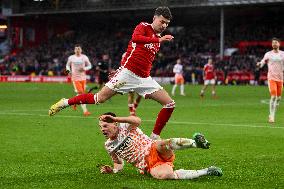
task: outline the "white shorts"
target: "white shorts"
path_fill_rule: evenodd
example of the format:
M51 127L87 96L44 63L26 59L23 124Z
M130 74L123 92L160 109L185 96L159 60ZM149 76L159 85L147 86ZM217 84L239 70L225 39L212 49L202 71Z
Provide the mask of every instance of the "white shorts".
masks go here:
M215 81L216 83L215 79L210 79L212 80L206 80L204 81L204 85L210 85L208 84L215 85Z
M142 78L136 75L132 72L125 68L118 70L118 71L110 81L105 84L105 86L119 93L127 93L131 91L134 91L145 98L146 94L151 94L159 90L163 89L156 81L151 78L153 77Z

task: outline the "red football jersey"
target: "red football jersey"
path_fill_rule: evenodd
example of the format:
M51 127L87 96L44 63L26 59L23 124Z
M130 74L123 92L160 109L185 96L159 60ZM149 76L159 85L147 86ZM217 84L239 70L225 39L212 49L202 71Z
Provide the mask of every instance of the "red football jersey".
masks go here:
M159 51L160 47L159 39L159 35L155 32L150 23L142 22L140 24L136 26L132 35L132 39L129 42L126 54L126 56L122 59L121 64L123 66L137 75L144 78L150 76L150 72L152 67L152 64L155 58L156 53Z
M205 80L210 80L215 78L215 72L213 64L206 64L204 67L204 74Z

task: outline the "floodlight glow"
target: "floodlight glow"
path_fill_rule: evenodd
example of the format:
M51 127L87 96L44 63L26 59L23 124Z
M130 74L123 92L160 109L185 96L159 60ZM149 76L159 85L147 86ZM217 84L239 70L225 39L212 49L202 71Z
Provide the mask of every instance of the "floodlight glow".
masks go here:
M7 25L0 25L0 29L7 29Z

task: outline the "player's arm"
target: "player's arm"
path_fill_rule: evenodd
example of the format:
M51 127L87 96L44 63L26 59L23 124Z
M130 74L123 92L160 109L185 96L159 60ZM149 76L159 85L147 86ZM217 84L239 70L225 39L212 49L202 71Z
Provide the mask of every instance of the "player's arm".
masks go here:
M85 64L84 71L90 70L92 67L92 66L91 62L90 62L88 57L86 56Z
M71 61L69 56L67 63L66 64L66 72L67 74L71 73Z
M202 75L203 73L203 80L205 80L206 74L206 66L204 66L203 71Z
M111 156L113 163L113 167L108 165L105 165L101 167L100 172L103 173L107 174L111 173L115 173L119 172L123 170L124 164L123 159L119 158L117 155L113 154L109 155Z
M173 39L174 37L170 35L166 35L160 38L159 38L156 36L151 37L145 36L146 32L145 33L145 28L146 26L141 23L135 29L132 36L132 41L135 43L146 43L144 44L151 43L158 43L164 41L169 41Z
M114 117L110 115L103 115L99 118L101 121L110 122L127 123L131 126L135 126L137 127L141 124L141 120L140 118L136 116L120 117Z
M216 71L214 66L213 71L214 78L217 82L217 76Z
M159 43L159 38L155 36L153 37L149 37L145 36L146 33L145 28L146 26L142 23L138 25L137 25L132 35L132 42L137 43Z
M174 72L176 75L177 71L176 66L174 66L173 70L173 74Z
M256 65L261 68L265 65L263 64L266 64L268 60L268 54L266 53L263 58L259 63L258 61Z

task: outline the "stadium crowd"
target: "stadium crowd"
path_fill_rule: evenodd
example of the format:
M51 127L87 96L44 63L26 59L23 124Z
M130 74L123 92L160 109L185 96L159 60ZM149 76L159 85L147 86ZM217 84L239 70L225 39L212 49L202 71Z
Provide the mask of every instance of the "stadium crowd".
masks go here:
M89 30L71 31L61 35L53 36L48 42L36 47L26 48L3 58L0 64L0 75L46 75L50 76L57 75L64 75L65 66L68 56L73 53L74 44L78 43L82 44L83 51L90 59L94 69L97 63L101 58L103 54L108 54L110 58L109 62L111 70L119 67L121 56L126 48L132 28L117 28L117 30L109 30L105 29L102 33L100 29L95 29L89 28ZM202 70L209 57L213 57L216 69L220 74L224 83L229 72L248 72L254 75L260 73L256 73L256 63L270 47L268 46L249 46L244 49L240 49L231 55L220 61L219 54L219 31L218 26L206 25L192 27L170 27L168 32L172 33L175 37L173 42L163 44L154 63L152 71L152 76L173 76L172 69L177 58L180 57L184 65L185 77L186 82L198 83L202 81ZM260 24L254 25L243 25L236 28L229 25L227 29L234 32L225 32L225 48L231 48L236 46L239 41L267 41L279 31L283 33L279 37L283 36L284 26L274 27L267 27ZM96 75L96 70L93 69L88 73L92 76ZM262 72L267 71L263 68Z

